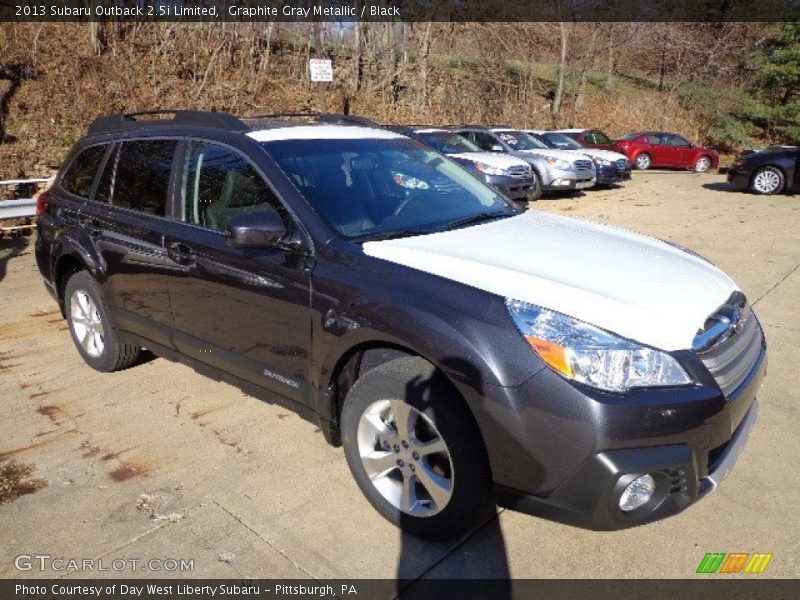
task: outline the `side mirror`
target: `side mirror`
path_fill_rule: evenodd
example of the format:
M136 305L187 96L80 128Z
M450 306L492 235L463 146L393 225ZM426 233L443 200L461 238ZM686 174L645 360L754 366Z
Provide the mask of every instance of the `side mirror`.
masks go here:
M491 151L494 152L504 152L504 149L502 145L498 144L495 144L491 146Z
M236 248L269 248L274 246L286 236L287 231L282 219L276 210L266 206L256 212L237 215L228 220L226 226L226 240L229 246Z

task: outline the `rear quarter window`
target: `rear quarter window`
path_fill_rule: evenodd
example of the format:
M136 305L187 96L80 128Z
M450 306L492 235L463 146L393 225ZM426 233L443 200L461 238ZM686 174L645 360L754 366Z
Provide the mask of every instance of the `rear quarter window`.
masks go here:
M83 150L72 162L61 181L61 187L67 191L77 196L84 198L89 198L98 170L106 153L107 145L103 144L89 147Z

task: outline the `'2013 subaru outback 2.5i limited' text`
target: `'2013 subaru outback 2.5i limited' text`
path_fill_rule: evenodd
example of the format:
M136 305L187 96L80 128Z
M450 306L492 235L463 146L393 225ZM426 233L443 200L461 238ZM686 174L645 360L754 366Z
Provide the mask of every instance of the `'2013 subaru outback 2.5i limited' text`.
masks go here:
M148 119L144 114L101 117L76 145L50 190L39 198L36 253L39 268L66 317L78 352L95 370L112 371L133 365L142 347L238 385L256 396L291 406L320 426L330 443L343 445L352 476L379 513L413 534L434 539L454 536L481 521L495 503L593 529L618 529L673 515L714 489L733 464L756 418L756 393L765 370L765 341L758 321L738 287L715 266L687 250L643 235L533 210L521 213L510 201L434 150L389 130L353 125L333 115L239 119L228 114L178 111L169 119Z

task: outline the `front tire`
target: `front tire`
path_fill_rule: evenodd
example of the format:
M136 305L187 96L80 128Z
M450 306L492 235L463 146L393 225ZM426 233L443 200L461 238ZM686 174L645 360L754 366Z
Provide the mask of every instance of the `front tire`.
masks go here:
M111 372L124 369L132 365L137 359L141 350L140 347L120 342L103 305L97 284L87 271L79 271L70 278L66 285L64 297L65 309L70 332L78 352L87 364L96 370L103 372Z
M770 166L765 166L756 170L751 179L750 184L751 191L760 195L772 195L780 193L783 189L785 185L785 176L782 170L776 167Z
M418 357L402 357L372 369L359 378L348 394L342 412L342 439L348 465L359 487L372 505L383 517L414 536L435 540L448 539L464 534L484 521L492 507L492 480L488 460L479 430L471 414L452 384L431 364Z
M528 201L535 201L539 199L542 195L543 191L543 186L541 177L535 169L532 169L532 176L533 180L531 193L529 194Z
M649 154L642 152L636 158L634 162L634 166L639 170L645 170L649 169L652 163L652 160Z

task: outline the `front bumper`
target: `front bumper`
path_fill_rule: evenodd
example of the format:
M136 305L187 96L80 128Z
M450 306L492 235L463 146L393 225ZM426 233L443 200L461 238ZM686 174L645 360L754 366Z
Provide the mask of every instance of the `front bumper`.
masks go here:
M498 504L515 510L590 529L601 530L622 529L674 515L716 488L723 477L730 471L756 419L755 396L766 371L766 348L745 380L729 398L724 397L717 386L704 383L688 388L637 390L622 398L569 383L546 367L512 392L504 388L516 410L516 427L499 412L491 415L493 425L516 429L513 439L506 438L499 450L491 434L486 441L494 474ZM656 481L656 494L644 507L625 513L618 508L621 492L633 479L649 472Z
M518 178L510 176L488 175L482 175L485 182L498 190L510 199L516 201L527 201L534 191L533 181L533 177Z
M732 167L727 171L727 182L735 187L744 188L749 187L750 173L746 171Z
M596 183L599 185L604 185L613 184L622 181L631 179L631 168L629 164L626 168L621 168L614 165L596 165Z
M595 169L587 170L577 170L573 169L565 170L549 167L546 174L543 175L543 191L567 191L585 189L595 186L596 174Z

